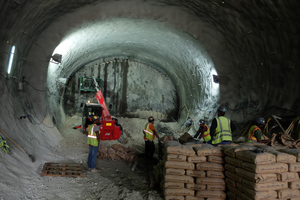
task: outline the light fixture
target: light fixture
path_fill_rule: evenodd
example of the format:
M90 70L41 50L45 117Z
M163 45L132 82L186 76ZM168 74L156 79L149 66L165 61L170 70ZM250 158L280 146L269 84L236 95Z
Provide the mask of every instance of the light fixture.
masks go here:
M57 63L61 63L62 57L62 55L60 54L55 54L51 57L53 61L56 61L53 63L59 64Z
M213 79L214 83L219 83L220 81L220 79L218 75L213 75Z
M13 61L14 54L15 50L15 46L12 46L11 48L11 52L10 53L8 66L7 71L8 74L10 74L11 70L11 68Z

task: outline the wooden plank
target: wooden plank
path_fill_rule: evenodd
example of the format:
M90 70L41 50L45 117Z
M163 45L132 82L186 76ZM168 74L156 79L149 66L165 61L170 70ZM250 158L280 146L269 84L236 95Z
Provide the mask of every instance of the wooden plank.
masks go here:
M85 173L83 167L79 164L58 163L45 163L41 173L42 176L52 176L71 177L85 177Z

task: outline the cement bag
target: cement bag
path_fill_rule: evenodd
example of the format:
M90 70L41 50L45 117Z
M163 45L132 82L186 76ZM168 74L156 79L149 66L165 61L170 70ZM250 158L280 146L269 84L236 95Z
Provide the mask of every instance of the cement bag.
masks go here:
M184 188L184 183L174 182L165 182L164 184L164 188L170 188L179 189Z
M229 185L228 184L227 189L239 196L241 196L241 190L236 187Z
M258 165L250 163L245 162L243 163L242 164L242 168L249 171L257 173L278 173L287 172L288 170L288 164L284 163L280 163L266 164L258 164Z
M196 155L195 152L192 147L187 146L183 145L179 145L177 146L171 146L167 147L167 153L170 154L186 155L187 156L194 156Z
M197 163L206 162L207 161L207 157L205 156L197 156L193 157L189 157L187 158L187 162L193 163Z
M224 150L224 154L229 156L232 157L236 157L236 152L248 150L252 150L256 148L252 146L242 145L244 146L233 146L232 148L228 148Z
M195 184L191 183L193 184L186 184L186 188L188 189L195 190L206 190L206 185L204 184Z
M288 164L289 166L289 171L292 172L300 172L300 162L296 162L298 163L292 163Z
M207 188L207 190L218 191L225 191L226 187L226 185L217 185L213 184L215 185L209 185L208 183Z
M299 179L299 176L297 172L285 172L281 173L278 173L277 176L278 181L282 181L291 182L295 181Z
M243 185L247 187L256 191L261 191L278 190L288 188L288 186L287 182L281 182L277 181L266 183L257 183L250 181L246 179L243 179L242 182Z
M237 200L237 194L234 193L230 191L227 191L227 195L228 199L233 200Z
M300 149L279 149L278 151L290 154L296 156L297 162L300 162Z
M173 182L188 183L194 183L194 179L192 177L183 175L184 176L170 175L165 175L165 182Z
M233 180L237 182L241 183L243 178L240 176L234 173L229 171L225 171L225 176L232 179Z
M206 200L203 198L198 198L195 196L187 196L186 195L185 200Z
M186 162L187 158L188 157L184 155L172 154L167 154L167 160L170 161L177 161Z
M199 178L196 178L196 184L202 184L217 185L225 185L225 180L223 179L215 178L205 177L201 178L203 177Z
M205 171L191 170L186 170L186 174L187 176L196 177L206 177L206 172Z
M193 163L184 162L174 161L166 161L165 166L167 168L183 169L194 169L194 167L195 167Z
M250 172L246 170L241 168L237 168L236 170L236 174L240 176L256 183L265 183L270 182L277 181L277 175L275 173L259 174L258 173Z
M288 183L288 187L293 190L299 190L300 188L300 178L299 180L291 182Z
M225 182L228 188L229 184L230 185L234 187L236 187L236 181L230 178L226 177L225 180Z
M183 196L165 196L165 200L185 200L185 197Z
M236 157L241 160L251 163L256 164L268 164L276 162L276 156L270 153L257 153L253 151L249 150L245 150L247 151L242 151L236 152Z
M196 191L196 197L205 198L219 198L226 199L226 193L222 191L215 191L205 190L203 191Z
M266 199L276 199L277 197L277 193L274 189L274 191L257 191L250 189L239 183L237 183L237 188L244 193L251 199L259 200Z
M194 196L195 191L193 190L182 188L184 189L175 189L167 188L166 190L165 188L164 195L166 196L170 195L171 196Z
M193 148L198 156L203 156L212 155L212 147L210 147L206 145L205 146L199 147L193 147ZM212 146L211 144L210 146Z
M219 156L214 156L210 155L210 157L209 155L207 161L212 163L216 163L223 164L224 162L223 157Z
M278 192L278 198L283 199L288 199L292 198L299 197L300 200L300 192L299 190L283 189L284 190L280 190L276 191Z
M200 163L196 164L196 168L197 170L210 171L224 171L224 168L222 164L215 163L211 163L207 162L205 163Z
M242 163L245 161L239 160L239 159L228 156L225 156L225 162L233 165L238 167L242 167Z
M165 173L169 175L179 175L180 176L185 175L185 170L183 169L179 169L169 168L165 168Z
M213 178L217 178L224 179L225 177L224 172L218 171L207 171L206 174L207 177Z
M225 164L224 166L225 170L231 171L231 172L235 173L235 171L237 167L233 165L229 164Z
M296 157L293 155L282 152L277 151L273 150L268 150L268 153L270 153L276 156L276 162L287 163L295 163L296 161Z
M294 144L294 139L288 134L282 134L281 137L281 142L286 146L290 148L292 148Z

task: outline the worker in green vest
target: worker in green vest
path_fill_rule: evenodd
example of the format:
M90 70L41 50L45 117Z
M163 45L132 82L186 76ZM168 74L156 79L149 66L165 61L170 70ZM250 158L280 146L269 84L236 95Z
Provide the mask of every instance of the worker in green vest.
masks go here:
M255 122L249 129L248 134L247 132L247 137L245 141L248 142L258 142L267 144L271 142L271 140L270 139L264 140L263 138L263 134L261 130L265 125L265 119L262 117L258 117Z
M194 134L194 139L198 141L200 141L201 138L203 138L204 142L207 143L211 143L210 129L209 128L205 123L205 120L204 119L200 119L198 123L199 127L199 128L195 135Z
M232 140L232 133L236 130L236 126L231 122L231 120L224 116L227 110L228 109L224 106L222 105L218 108L217 113L217 117L213 119L210 129L211 139L212 137L212 143L213 145L224 144L230 144Z
M99 126L98 126L100 122L99 121L99 117L96 116L92 119L94 120L93 124L89 125L88 128L87 143L89 146L88 165L89 170L92 172L98 172L99 170L95 168L96 159L100 142L100 133Z

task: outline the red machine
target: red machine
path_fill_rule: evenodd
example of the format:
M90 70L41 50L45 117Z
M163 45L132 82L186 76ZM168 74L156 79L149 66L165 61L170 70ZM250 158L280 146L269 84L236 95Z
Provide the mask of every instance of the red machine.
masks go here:
M94 77L94 80L96 87L97 92L96 97L98 104L94 103L86 103L84 107L84 111L82 121L82 127L84 132L90 123L91 124L92 124L95 118L99 117L100 121L100 126L99 124L100 132L100 139L103 140L119 140L120 136L123 134L122 127L118 122L117 118L112 118L109 112L105 101L102 92L99 88L97 81L96 81Z

